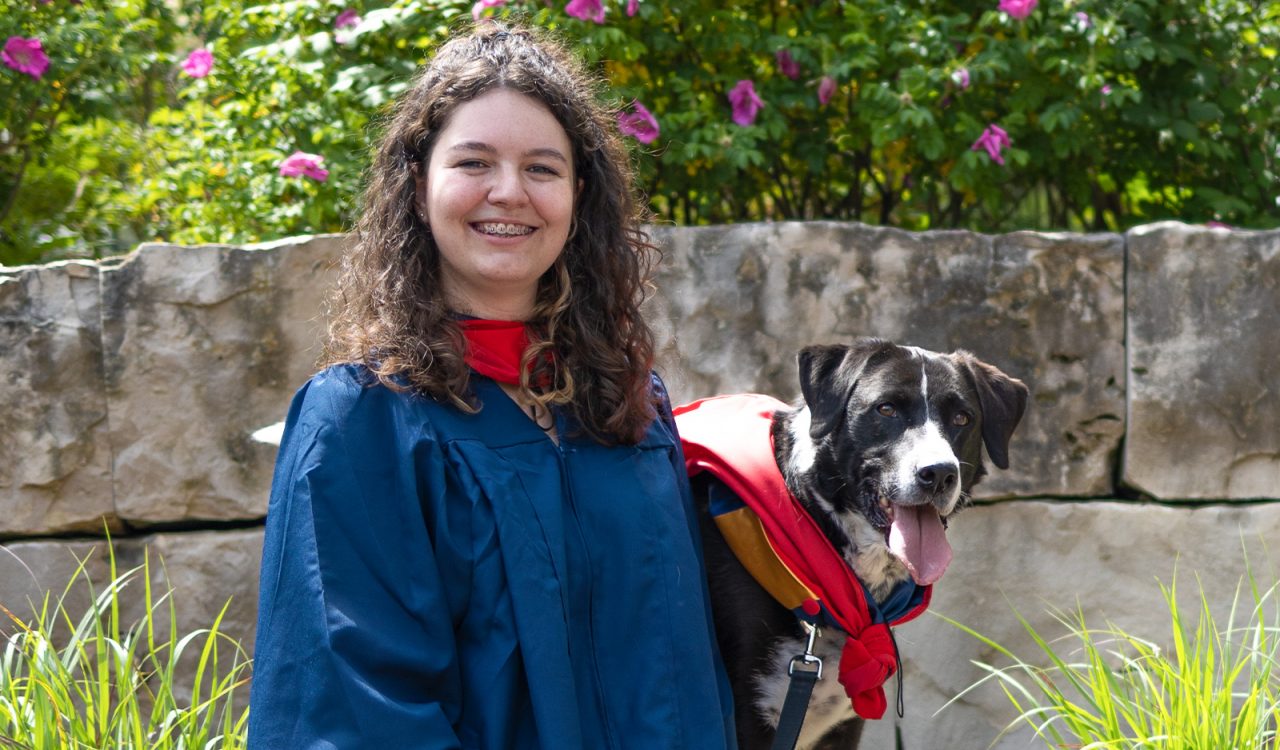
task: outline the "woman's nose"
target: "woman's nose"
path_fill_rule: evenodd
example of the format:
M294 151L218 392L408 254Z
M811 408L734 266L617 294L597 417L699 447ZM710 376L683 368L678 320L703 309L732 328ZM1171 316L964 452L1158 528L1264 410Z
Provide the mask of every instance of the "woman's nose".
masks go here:
M490 202L502 205L521 204L527 201L528 196L523 182L520 170L516 168L503 167L494 171L494 177L487 196Z

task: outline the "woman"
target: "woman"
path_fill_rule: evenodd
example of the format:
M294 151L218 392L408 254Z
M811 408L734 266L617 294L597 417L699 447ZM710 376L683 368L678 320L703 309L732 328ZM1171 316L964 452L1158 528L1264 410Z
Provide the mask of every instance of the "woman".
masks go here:
M490 25L446 43L400 101L376 155L353 248L345 260L326 367L298 392L290 410L272 491L263 558L249 741L251 748L645 748L722 748L734 746L729 693L711 630L696 524L666 395L651 369L653 340L638 311L653 249L643 234L626 158L592 81L564 50L523 30Z

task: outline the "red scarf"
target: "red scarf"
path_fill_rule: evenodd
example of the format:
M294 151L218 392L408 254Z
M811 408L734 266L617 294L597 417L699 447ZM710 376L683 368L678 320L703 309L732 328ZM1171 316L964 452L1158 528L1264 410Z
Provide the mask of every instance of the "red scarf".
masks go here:
M467 346L463 359L473 370L500 383L520 385L520 363L529 342L527 324L523 321L508 321L477 319L462 319L457 321L465 337Z
M861 582L801 505L790 494L773 455L770 427L773 414L787 405L768 396L746 394L705 399L674 409L689 476L706 469L725 484L760 518L769 543L784 566L816 596L818 605L827 610L848 636L841 656L838 677L859 716L870 719L882 718L887 705L882 685L896 669L896 652L887 623L873 623ZM922 603L892 624L900 624L920 615L928 605L931 591L926 589ZM804 610L812 611L811 602L805 602Z

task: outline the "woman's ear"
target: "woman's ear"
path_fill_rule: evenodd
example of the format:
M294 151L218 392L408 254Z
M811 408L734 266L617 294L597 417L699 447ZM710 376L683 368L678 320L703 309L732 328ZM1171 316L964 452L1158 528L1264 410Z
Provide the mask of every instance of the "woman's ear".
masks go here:
M415 184L414 191L414 209L418 217L424 225L429 225L429 217L427 211L427 194L428 187L424 163L420 162L414 162L412 170Z

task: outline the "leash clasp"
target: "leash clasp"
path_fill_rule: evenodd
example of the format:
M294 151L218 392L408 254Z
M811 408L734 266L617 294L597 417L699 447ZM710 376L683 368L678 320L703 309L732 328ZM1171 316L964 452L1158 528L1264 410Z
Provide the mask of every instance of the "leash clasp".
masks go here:
M818 627L802 620L801 624L808 630L808 639L804 654L793 657L788 668L788 676L794 675L798 667L803 671L816 673L815 679L821 679L822 675L823 663L822 659L813 654L814 645L818 632Z

